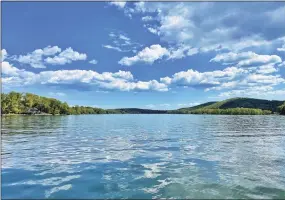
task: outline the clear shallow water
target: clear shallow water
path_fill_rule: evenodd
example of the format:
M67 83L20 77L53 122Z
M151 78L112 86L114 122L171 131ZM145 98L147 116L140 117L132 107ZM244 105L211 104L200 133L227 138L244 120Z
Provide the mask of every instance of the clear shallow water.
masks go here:
M199 115L82 115L80 116L11 116L2 118L2 198L172 198L285 198L285 116L221 116Z

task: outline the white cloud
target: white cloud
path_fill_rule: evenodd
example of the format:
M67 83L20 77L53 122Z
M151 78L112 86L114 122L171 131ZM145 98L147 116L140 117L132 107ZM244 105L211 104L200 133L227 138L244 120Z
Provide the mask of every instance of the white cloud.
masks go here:
M53 57L49 57L45 59L45 62L52 65L63 65L69 63L73 62L71 61L85 60L87 59L87 55L83 53L78 53L80 52L75 51L70 47L63 51L58 55Z
M193 46L193 48L201 48L201 52L211 51L221 49L228 49L232 51L238 51L249 48L267 49L277 45L276 41L278 37L284 36L284 26L281 25L285 23L283 15L285 7L277 4L273 5L262 4L258 2L248 2L244 4L229 5L230 3L221 4L217 2L201 2L197 3L187 2L139 2L134 4L135 8L126 5L124 11L126 15L134 14L143 15L142 22L146 23L144 27L153 33L159 35L161 40L171 45L179 45L184 44ZM262 27L257 25L265 21L270 21ZM275 29L274 37L269 30ZM259 12L255 12L256 7L259 7ZM150 22L152 25L157 24L157 27L151 27ZM273 39L268 40L269 37Z
M249 66L259 64L274 63L278 63L282 62L281 58L279 56L275 55L257 55L255 56L245 60L240 61L237 66Z
M112 43L110 46L110 44L106 45L102 45L104 48L111 49L115 50L119 52L125 52L136 51L137 48L142 45L132 41L126 34L121 31L117 31L115 32L113 31L109 33L109 37Z
M280 75L272 75L256 74L249 74L246 78L247 83L257 83L262 84L277 85L281 83L284 83L285 81Z
M2 73L5 75L3 79L2 78L4 87L17 87L25 85L40 84L55 84L60 85L83 84L90 86L106 90L134 91L168 91L167 85L166 85L155 80L145 81L134 81L133 76L131 72L125 71L119 71L115 73L107 72L99 73L95 71L89 70L69 70L47 71L43 71L37 74L32 72L27 71L23 69L21 70L17 68L12 66L8 62L3 62Z
M285 44L283 44L281 48L277 48L277 51L285 51Z
M160 78L160 82L166 84L170 89L176 87L187 88L189 87L198 89L201 88L206 91L217 90L225 90L234 89L238 90L241 89L245 89L253 87L271 87L279 85L284 83L285 79L278 74L270 75L278 70L272 65L263 65L258 67L247 69L240 68L236 67L229 67L222 70L218 70L205 72L201 72L191 69L184 71L178 72L174 74L170 77L166 77Z
M43 61L43 56L49 56L54 55L59 52L61 52L61 49L57 46L52 46L54 47L48 46L43 49L37 49L32 52L33 53L29 53L26 55L21 55L17 57L13 58L17 61L24 64L29 64L31 67L36 68L46 68Z
M167 49L162 47L158 44L155 44L145 48L139 52L135 56L131 57L126 57L122 58L119 62L119 64L123 65L130 66L134 64L142 62L142 63L153 64L154 61L161 59L165 56L168 56L169 54L168 50Z
M148 29L147 27L148 31L156 35L159 35L160 34L159 30L152 27L148 27Z
M273 66L275 65L270 64L268 65L263 65L258 67L257 72L258 73L264 74L268 74L273 73L279 71Z
M6 59L8 54L6 50L4 49L2 49L1 52L1 60L2 62Z
M152 21L153 19L153 17L151 16L144 16L143 18L142 16L142 21L147 22L148 21Z
M246 73L246 71L242 69L234 67L230 67L223 70L218 70L210 72L199 72L192 69L186 70L188 71L183 71L176 73L170 77L165 77L160 79L160 81L166 84L173 84L179 86L193 86L204 85L209 87L212 86L219 85L222 83L220 82L230 81L237 77L237 76L241 74Z
M90 60L89 63L92 64L96 65L98 62L97 60L93 59L94 60Z
M285 61L284 61L277 66L279 67L285 67Z
M143 63L152 64L157 60L159 60L163 58L170 59L178 59L182 58L186 56L190 56L198 53L198 49L196 48L192 48L191 46L187 46L183 45L176 47L172 47L168 49L158 44L154 44L149 47L147 47L142 50L132 57L123 57L119 62L119 64L123 65L130 66L137 63Z
M226 98L235 97L249 97L262 98L267 97L265 98L274 100L279 99L284 100L285 90L283 89L274 89L273 87L269 86L261 86L263 87L257 86L259 87L253 87L245 89L239 90L233 90L225 92L220 93L219 96L220 97Z
M284 24L285 22L284 14L285 12L285 6L281 7L280 7L272 11L270 11L266 13L269 17L273 23L277 23Z
M17 76L20 70L18 68L14 67L11 65L9 64L11 63L5 61L0 64L2 64L1 68L2 66L2 74L6 75Z
M255 65L259 64L278 63L282 62L282 60L279 56L275 55L260 55L255 53L251 51L247 52L236 53L232 52L226 53L216 55L215 57L210 60L210 62L220 62L229 63L227 62L233 63L237 63L237 66L241 67L242 66L248 66Z
M13 56L12 55L11 59L20 63L27 64L34 68L46 68L46 64L50 64L54 65L58 64L59 65L63 65L67 63L71 63L73 61L80 60L84 60L88 57L87 56L86 54L82 54L75 51L70 47L66 49L63 51L57 46L48 46L42 49L37 49L32 52L25 55ZM47 57L48 56L55 56L53 57Z
M126 36L122 34L119 34L119 37L121 40L130 41L130 40L131 39Z
M42 51L41 49L35 50L43 53L42 54L42 55L47 56L55 55L57 53L61 52L61 48L60 48L57 46L52 46L54 47L49 46L45 47Z
M4 61L3 63L2 61L2 80L3 86L6 85L14 86L30 84L30 83L34 83L35 74L33 72L29 72L23 69L19 69L13 66L8 62Z
M187 56L191 56L196 54L200 51L196 48L192 48L191 46L182 45L180 46L179 46L175 48L170 48L169 51L169 55L168 59L179 59Z
M121 52L123 52L123 50L121 48L112 46L110 45L103 45L104 48L111 49Z
M125 7L126 3L127 2L121 1L112 1L114 2L109 2L110 5L113 5L121 9L123 9Z

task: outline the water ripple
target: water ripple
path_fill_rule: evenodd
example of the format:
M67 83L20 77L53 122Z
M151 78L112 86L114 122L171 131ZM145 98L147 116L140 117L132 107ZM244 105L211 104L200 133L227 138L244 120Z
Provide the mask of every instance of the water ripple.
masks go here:
M2 117L2 198L134 198L147 199L156 198L281 198L285 198L285 119L279 116L226 116L192 115L83 115L79 116L24 116Z

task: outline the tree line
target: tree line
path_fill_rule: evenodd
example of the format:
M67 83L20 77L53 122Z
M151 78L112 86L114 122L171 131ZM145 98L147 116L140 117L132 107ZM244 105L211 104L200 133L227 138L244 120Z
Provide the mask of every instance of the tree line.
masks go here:
M139 109L135 108L119 109L110 109L106 110L104 109L87 106L69 106L66 102L62 102L54 98L50 98L44 97L29 93L10 92L9 94L1 93L1 114L49 114L56 115L60 114L67 115L90 114L213 114L236 115L265 115L272 114L274 111L255 108L214 108L204 108L200 106L193 107L193 109L182 109L166 111L160 110ZM279 114L285 115L285 101L277 110Z
M44 97L29 93L11 92L7 94L1 93L1 114L30 114L43 113L55 115L59 114L63 114L67 115L72 114L105 114L109 112L100 108L96 108L85 106L69 106L66 102L62 102L56 99Z
M189 111L185 110L182 110L178 112L176 112L178 114L203 114L228 115L267 115L272 114L272 111L268 110L257 109L251 108L236 108L218 109L212 109L200 108L202 109L197 109ZM174 112L175 114L175 110Z
M284 104L278 107L278 111L280 114L285 115L285 101Z

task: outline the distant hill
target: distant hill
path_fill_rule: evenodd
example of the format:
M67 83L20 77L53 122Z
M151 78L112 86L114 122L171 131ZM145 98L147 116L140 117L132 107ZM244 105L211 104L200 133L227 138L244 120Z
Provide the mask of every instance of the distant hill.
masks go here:
M198 109L205 108L206 107L214 104L218 102L208 102L206 103L205 103L191 107L181 108L174 111L192 111Z
M250 98L232 98L223 101L215 102L210 102L196 106L192 107L185 108L181 108L176 110L173 110L172 113L192 113L194 114L205 111L213 112L218 110L220 111L227 110L225 109L230 110L230 109L236 112L238 111L237 109L242 112L249 111L248 109L258 109L264 111L270 111L274 113L279 111L281 109L279 108L284 102L285 101L280 101L272 100L274 101L258 99Z
M225 114L240 115L238 114L247 115L259 115L270 114L278 112L282 114L285 108L285 101L274 101L258 99L248 98L232 98L223 101L215 102L209 102L195 106L191 107L182 108L175 110L155 110L147 109L129 108L109 109L105 111L109 114Z
M106 111L110 114L165 114L168 112L165 110L155 110L147 109L131 108L120 108L116 109L107 109Z

